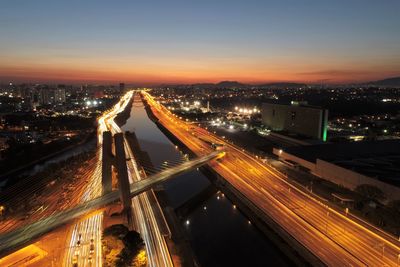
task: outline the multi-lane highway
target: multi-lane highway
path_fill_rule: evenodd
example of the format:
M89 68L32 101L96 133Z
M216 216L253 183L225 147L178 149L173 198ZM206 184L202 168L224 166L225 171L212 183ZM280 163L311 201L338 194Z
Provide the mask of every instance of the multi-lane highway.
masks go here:
M81 178L83 185L77 188L73 202L76 207L69 209L72 203L61 203L57 209L51 209L51 213L38 212L42 215L34 221L25 223L24 227L19 226L13 227L0 236L0 252L5 252L26 243L71 220L76 219L88 212L92 213L70 226L69 237L65 246L66 250L62 266L102 266L101 239L103 216L101 207L116 200L119 196L118 192L114 191L106 195L102 195L101 174L101 153L102 135L104 131L110 131L114 134L122 131L114 121L116 115L125 109L133 96L133 92L129 92L109 111L98 119L98 149L96 157L92 160ZM132 214L136 229L141 235L145 242L149 266L174 266L164 237L169 234L167 226L151 187L156 184L168 179L172 176L199 166L222 153L212 153L204 157L171 168L151 177L142 180L132 152L128 142L124 139L124 147L126 152L128 173L131 184L131 192L137 196L132 199ZM43 209L47 210L47 206Z
M103 217L103 214L100 210L98 213L88 217L74 224L70 230L70 237L67 245L68 249L65 254L64 261L64 266L71 266L76 263L80 266L102 266L102 248L101 241ZM102 136L104 131L110 130L110 123L114 123L113 121L116 116L126 108L132 96L132 91L123 96L117 104L110 110L104 113L98 120L98 126L97 133L98 143L96 161L91 167L95 169L87 178L89 182L81 198L81 203L85 203L89 200L96 198L102 195L101 173L102 167Z
M100 219L96 216L103 207L119 199L120 196L119 191L115 190L111 192L104 194L99 197L89 200L74 207L61 212L56 213L47 217L4 234L0 234L0 254L2 255L16 247L26 243L72 220L86 216L85 218L94 218L88 222L96 225L95 219ZM132 198L147 191L151 188L175 176L201 166L214 159L222 158L226 153L219 151L215 151L209 154L183 163L165 170L133 183L130 186L130 192ZM74 243L74 246L83 247L87 246L90 249L91 240L89 244L85 242L85 238L81 237L79 243ZM85 228L80 223L77 227L72 228L75 230L82 230L81 233L84 233L93 227L89 225ZM74 259L78 260L79 256ZM84 223L86 220L82 220ZM89 230L87 233L90 234Z
M162 233L160 225L166 222L156 214L162 214L161 210L155 211L160 208L152 190L151 190L132 199L132 221L134 221L136 230L140 233L145 243L148 261L150 266L173 266L172 260L164 236L167 233ZM125 138L124 139L124 148L128 159L127 163L129 180L131 183L142 180L136 163L134 154ZM116 112L104 120L107 129L109 129L113 135L121 132L121 130L114 120L116 115L125 109L125 105L121 105ZM125 95L127 100L123 103L129 102L130 99L135 96L133 90Z
M325 265L334 266L399 266L400 254L399 241L384 234L377 229L366 226L346 216L344 212L336 211L290 183L285 176L266 165L259 159L219 137L202 128L179 119L167 109L156 101L146 92L141 92L160 123L197 155L209 153L212 149L209 143L223 144L227 154L222 161L212 164L212 168L243 194L248 199L284 229L288 233L322 261Z

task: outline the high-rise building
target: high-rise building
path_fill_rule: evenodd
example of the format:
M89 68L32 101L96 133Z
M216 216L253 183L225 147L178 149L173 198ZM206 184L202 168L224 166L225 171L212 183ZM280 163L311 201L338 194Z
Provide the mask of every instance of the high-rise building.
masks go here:
M120 83L119 86L120 93L126 92L125 91L125 83Z
M55 99L54 90L52 90L48 88L41 88L40 90L39 99L39 103L42 105L50 105L55 103Z
M263 103L262 108L262 123L275 131L284 131L301 135L326 141L327 137L328 110L313 106L309 106L304 102L292 102L291 105L274 104L268 103Z
M55 88L54 95L55 103L65 103L66 101L66 97L65 88L59 87L56 90Z

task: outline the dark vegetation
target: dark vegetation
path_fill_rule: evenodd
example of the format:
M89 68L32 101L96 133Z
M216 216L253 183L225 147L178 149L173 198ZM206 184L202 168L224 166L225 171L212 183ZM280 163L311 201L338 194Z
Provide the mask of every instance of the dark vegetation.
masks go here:
M29 126L29 130L49 132L47 131L70 130L84 130L93 129L95 125L96 119L95 117L88 118L79 116L66 115L53 117L54 116L37 116L32 113L15 113L13 114L8 114L3 116L4 124L6 130L8 126L18 126L25 125Z
M23 167L23 166L37 161L52 154L59 152L67 148L78 144L87 140L90 136L94 136L92 132L91 134L80 135L72 137L66 138L60 138L45 144L40 141L33 143L23 143L15 138L11 138L7 141L9 146L2 154L3 158L0 162L0 176L13 170L19 168Z
M106 266L117 266L121 267L128 266L132 266L133 261L144 247L144 243L139 233L130 230L122 224L116 224L104 229L103 236L103 244L105 248L105 252L107 260L106 262ZM109 256L114 254L113 252L117 251L118 253L114 258Z
M73 188L68 186L74 182L74 180L81 179L83 168L87 163L88 160L94 157L95 153L93 152L88 152L73 156L64 161L50 164L46 169L32 176L17 177L8 179L6 185L1 190L1 199L0 205L4 205L6 209L5 215L22 214L38 208L47 200L41 198L41 196L45 190L54 190L54 187L63 186L63 191L68 198L73 196ZM36 189L34 194L31 194L33 184ZM62 200L63 196L59 196L59 201L66 201L66 199ZM18 195L14 193L18 191Z
M378 187L366 184L362 184L362 185L357 186L355 190L357 192L361 195L367 199L372 200L378 201L382 201L386 199L386 197L384 193Z

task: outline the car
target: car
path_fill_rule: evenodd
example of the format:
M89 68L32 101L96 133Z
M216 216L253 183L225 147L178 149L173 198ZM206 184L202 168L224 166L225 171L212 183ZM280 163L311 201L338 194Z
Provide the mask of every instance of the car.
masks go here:
M78 255L77 254L75 255L74 256L72 260L72 266L74 267L78 267Z
M88 253L93 254L94 252L94 247L95 249L94 245L94 241L93 237L90 241L90 252Z

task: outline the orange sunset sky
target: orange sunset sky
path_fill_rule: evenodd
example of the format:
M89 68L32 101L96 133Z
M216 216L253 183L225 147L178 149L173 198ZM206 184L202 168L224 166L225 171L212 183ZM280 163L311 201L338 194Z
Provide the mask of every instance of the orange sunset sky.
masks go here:
M0 82L31 82L53 81L84 82L119 82L145 84L175 83L216 82L223 80L235 80L248 83L258 83L280 81L294 81L312 83L324 82L339 83L370 81L389 77L400 76L400 20L396 11L400 7L398 1L387 1L384 5L376 1L309 1L308 5L294 1L202 1L198 3L187 1L164 1L145 3L134 1L121 1L117 4L106 1L66 1L62 3L51 1L9 1L0 3Z

